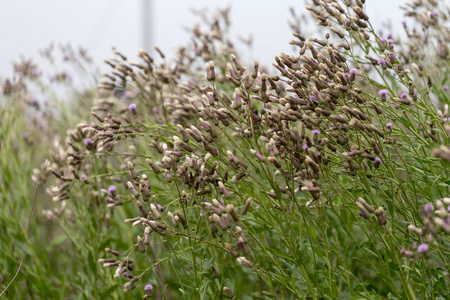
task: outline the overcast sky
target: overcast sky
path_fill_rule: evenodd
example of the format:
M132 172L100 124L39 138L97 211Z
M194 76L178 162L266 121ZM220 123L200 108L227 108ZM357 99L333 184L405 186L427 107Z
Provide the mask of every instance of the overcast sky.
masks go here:
M56 44L69 42L73 45L86 47L94 59L100 65L103 59L111 56L111 47L117 47L133 61L137 54L137 50L144 47L143 43L142 0L8 0L0 0L0 40L2 41L0 51L0 76L8 76L12 74L11 60L16 60L21 54L27 57L37 57L37 51L49 45L52 41ZM232 37L253 35L254 45L253 53L242 53L245 59L256 58L268 65L273 61L273 57L283 51L288 52L291 48L288 43L292 38L287 22L289 15L289 7L295 7L297 11L304 10L304 1L298 0L273 1L269 0L249 1L230 1L232 6ZM152 11L149 15L153 24L152 35L152 42L167 53L188 39L183 27L190 25L197 19L190 12L191 7L199 8L223 6L229 2L216 0L203 1L173 0L151 0ZM403 18L399 6L405 1L401 0L367 0L367 10L374 24L378 25L391 19L395 27L399 28L400 23Z

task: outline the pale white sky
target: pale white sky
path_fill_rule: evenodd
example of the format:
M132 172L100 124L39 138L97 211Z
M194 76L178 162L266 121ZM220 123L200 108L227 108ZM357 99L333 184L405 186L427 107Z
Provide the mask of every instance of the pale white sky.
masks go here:
M52 40L56 44L69 42L73 45L86 47L97 64L102 64L102 60L111 56L111 49L114 45L133 60L137 57L137 50L143 48L142 27L142 0L30 0L0 0L0 40L2 41L0 49L0 76L10 76L12 72L10 61L18 58L21 53L26 57L37 57L37 51L49 45ZM196 19L190 12L190 7L198 8L223 6L230 2L232 6L232 37L253 35L254 49L252 54L242 53L243 58L256 58L267 65L273 61L273 57L282 51L289 52L292 47L288 44L292 37L287 22L290 15L288 7L296 7L297 11L304 10L304 0L290 0L274 1L266 0L252 1L227 1L211 0L207 1L177 0L153 0L152 4L153 44L159 46L164 52L168 52L175 46L182 44L188 38L182 27L192 24ZM403 18L399 6L404 0L366 0L369 15L375 24L391 19L398 29Z

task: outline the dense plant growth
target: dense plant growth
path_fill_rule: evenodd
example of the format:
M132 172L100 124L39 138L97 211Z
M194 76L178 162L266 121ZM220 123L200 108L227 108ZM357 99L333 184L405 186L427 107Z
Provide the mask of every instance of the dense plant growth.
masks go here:
M60 228L66 233L49 241L46 250L35 248L38 240L35 231L30 254L40 260L24 260L23 275L10 288L19 298L25 289L44 297L45 293L28 284L50 274L55 267L62 278L44 278L48 285L56 283L61 287L48 291L69 297L102 298L154 297L158 299L261 299L447 299L450 267L450 208L448 166L450 161L448 109L449 31L449 8L439 1L414 1L405 6L404 38L380 34L371 26L362 1L315 0L307 8L323 33L307 39L300 29L301 18L293 14L294 48L292 54L280 53L270 70L259 63L247 64L240 60L227 35L229 25L228 10L223 10L192 29L192 40L170 60L157 48L158 59L141 50L138 62L133 62L116 50L115 57L105 61L113 70L104 75L96 94L84 94L76 109L81 112L76 125L58 120L70 129L65 134L54 129L40 135L36 145L26 146L27 135L13 161L3 155L14 150L2 148L2 167L12 173L2 180L2 200L16 213L22 200L30 208L32 189L27 173L21 172L21 155L30 156L41 148L52 154L48 164L33 172L33 180L45 186L56 205L49 205L39 214L36 228ZM9 233L11 216L2 216L2 238L19 240L23 248L23 219L14 223L14 233ZM12 278L19 256L9 257L7 252L0 262L7 271L3 276L5 285ZM54 266L39 253L52 256L53 249L64 249L70 256L68 262L57 253L55 259L60 265ZM22 87L4 82L4 94L23 99ZM12 104L5 103L2 113L10 117ZM60 227L44 226L43 219L49 219ZM2 119L3 133L18 134L14 129L6 130ZM63 118L68 112L62 109L55 118ZM64 136L65 140L55 143L56 136ZM289 51L287 45L279 45L280 50ZM24 200L13 199L19 193Z

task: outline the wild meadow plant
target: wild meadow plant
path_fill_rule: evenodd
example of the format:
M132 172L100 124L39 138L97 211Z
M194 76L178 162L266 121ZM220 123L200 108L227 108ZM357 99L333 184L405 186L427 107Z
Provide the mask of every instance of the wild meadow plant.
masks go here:
M75 261L80 263L73 288L63 295L105 299L138 297L161 299L448 299L450 278L450 208L448 168L450 162L448 105L450 101L448 88L450 28L449 23L450 11L444 2L417 0L405 6L404 38L380 34L372 27L362 1L315 0L307 8L324 35L306 38L298 26L300 17L293 23L295 52L275 56L274 73L257 62L247 65L239 59L233 44L227 37L229 22L228 9L204 18L204 26L194 25L189 44L179 49L172 61L156 47L157 59L141 49L138 62L132 62L116 49L114 58L104 61L113 68L103 79L90 109L93 119L79 123L67 132L66 142L54 146L51 165L45 174L53 174L58 182L47 191L56 203L62 201L64 208L45 210L44 215L60 224L71 240Z
M91 78L92 63L85 50L72 48L68 46L60 47L61 53L54 46L50 46L41 53L40 65L35 60L23 58L13 63L14 73L11 79L3 79L1 83L0 106L0 164L1 168L0 185L0 241L1 245L0 258L0 299L7 295L12 299L56 299L79 293L80 289L77 285L77 274L81 268L72 261L82 260L69 241L68 234L52 221L49 214L40 212L49 208L57 215L63 211L65 204L57 209L45 191L51 182L46 180L54 157L58 155L52 151L57 145L65 142L60 138L65 135L67 130L79 123L81 119L89 115L92 99L95 95L95 82ZM74 88L73 83L77 75L83 78L82 84ZM14 277L20 265L20 271L14 281ZM67 215L71 214L70 209L66 209ZM47 68L42 67L46 62Z

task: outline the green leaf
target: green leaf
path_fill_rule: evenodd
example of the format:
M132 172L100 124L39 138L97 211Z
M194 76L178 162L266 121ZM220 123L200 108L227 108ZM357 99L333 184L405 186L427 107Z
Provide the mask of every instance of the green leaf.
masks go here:
M102 292L100 294L100 299L108 299L108 295L109 296L118 288L118 284L116 284L108 288Z
M97 265L94 260L92 253L92 251L90 251L88 255L88 262L90 270L94 273L97 273Z
M274 188L275 193L277 197L277 199L281 199L281 191L278 185L277 184Z
M60 235L52 239L50 243L47 247L48 250L52 249L54 247L59 245L68 239L67 235L63 234L64 235Z
M400 272L400 269L398 265L392 261L389 264L389 269L392 271Z

